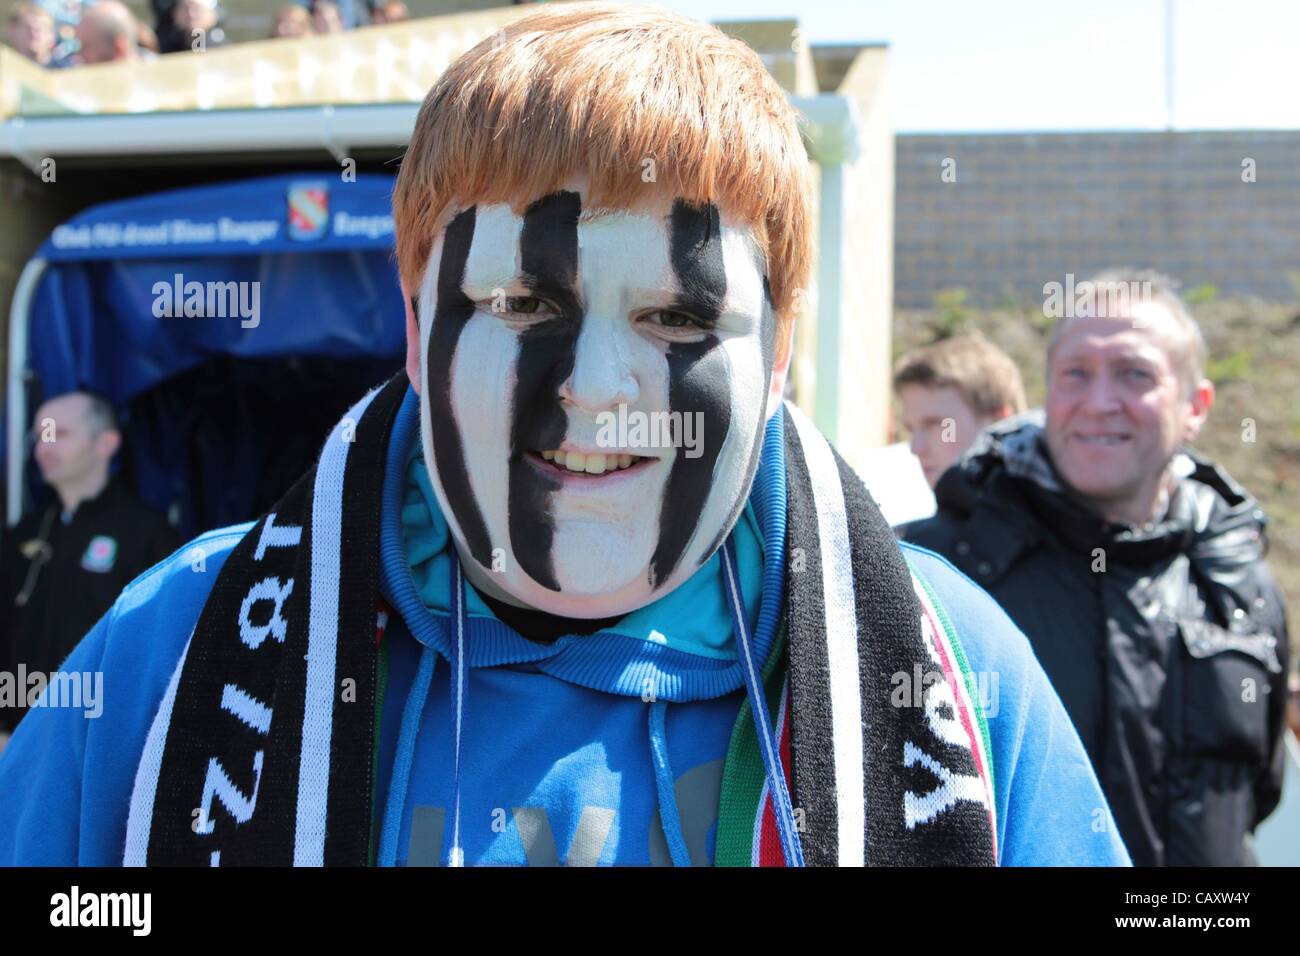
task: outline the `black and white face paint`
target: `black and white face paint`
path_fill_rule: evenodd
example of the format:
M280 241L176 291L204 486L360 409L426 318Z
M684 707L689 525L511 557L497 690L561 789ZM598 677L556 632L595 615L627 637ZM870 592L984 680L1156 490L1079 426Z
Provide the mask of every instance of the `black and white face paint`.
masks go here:
M436 241L416 306L422 338L422 439L432 483L472 582L495 597L570 618L613 617L650 603L689 578L726 538L746 500L757 467L775 347L775 320L760 259L748 228L723 222L717 208L676 201L648 211L609 213L581 222L582 193L564 190L538 200L517 217L505 203L459 211Z

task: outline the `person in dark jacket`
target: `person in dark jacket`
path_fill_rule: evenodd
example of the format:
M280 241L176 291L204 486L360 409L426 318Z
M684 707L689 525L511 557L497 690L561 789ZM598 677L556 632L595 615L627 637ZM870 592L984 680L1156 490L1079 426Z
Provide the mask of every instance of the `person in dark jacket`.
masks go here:
M9 674L46 675L56 670L129 582L177 548L180 538L164 519L141 503L121 481L109 475L109 465L122 440L111 406L99 397L76 391L48 400L36 412L34 427L34 455L44 479L57 494L45 509L28 514L6 534L0 579L4 580L8 639L8 652L1 661ZM12 707L0 700L0 733L11 731L25 712L24 700Z
M203 51L225 45L226 35L223 25L225 13L217 0L153 0L152 5L156 20L154 31L157 36L160 52L166 53Z
M1284 729L1289 642L1284 600L1265 562L1267 518L1257 502L1218 466L1190 449L1214 401L1213 384L1203 378L1204 344L1199 328L1168 280L1152 273L1111 272L1091 281L1089 296L1057 326L1048 349L1047 406L990 426L937 484L937 515L902 529L906 539L945 555L994 596L1026 634L1081 735L1135 865L1235 865L1255 863L1252 830L1279 802L1284 763Z

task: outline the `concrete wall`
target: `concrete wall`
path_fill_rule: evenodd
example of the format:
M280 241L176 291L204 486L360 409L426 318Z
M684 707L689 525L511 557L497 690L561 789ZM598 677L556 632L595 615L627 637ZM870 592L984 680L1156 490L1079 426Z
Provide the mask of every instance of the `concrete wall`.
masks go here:
M1278 302L1295 299L1300 278L1300 131L963 135L900 135L897 139L895 250L895 301L902 307L930 306L936 289L966 288L973 303L999 304L1012 292L1024 302L1041 300L1043 284L1073 272L1078 280L1108 265L1145 265L1171 274L1188 288L1211 282L1224 294L1252 294ZM1254 182L1243 181L1243 160L1254 160ZM946 183L941 176L946 159L956 179Z

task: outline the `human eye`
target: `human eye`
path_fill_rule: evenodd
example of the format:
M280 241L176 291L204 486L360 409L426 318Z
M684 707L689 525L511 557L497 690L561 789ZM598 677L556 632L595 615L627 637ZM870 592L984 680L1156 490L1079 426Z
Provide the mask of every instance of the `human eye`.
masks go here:
M657 319L658 323L672 328L689 327L702 327L701 323L692 316L686 313L670 310L657 310L649 314L652 319Z
M505 311L521 315L536 315L544 313L550 314L557 311L547 300L536 296L514 296L505 298L506 307Z
M647 312L640 316L639 321L646 323L664 335L677 338L697 335L710 330L711 326L690 313L668 309L656 309Z
M548 298L532 295L520 295L514 296L498 295L477 304L480 309L501 317L508 321L523 323L553 317L561 312Z

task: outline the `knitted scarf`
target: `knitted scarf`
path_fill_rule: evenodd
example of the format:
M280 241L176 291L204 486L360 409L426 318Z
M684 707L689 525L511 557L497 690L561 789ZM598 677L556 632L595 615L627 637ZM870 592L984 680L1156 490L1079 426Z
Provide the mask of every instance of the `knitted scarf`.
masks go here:
M383 479L389 434L408 384L401 373L363 399L333 428L316 465L235 546L218 575L150 727L128 810L125 865L366 865L371 859L377 680L378 557ZM996 862L993 788L984 721L960 647L929 587L908 569L891 530L857 476L795 407L787 404L785 427L787 519L784 643L763 674L803 860L807 865L988 865ZM784 807L773 802L748 701L736 724L725 765L715 862L721 865L785 864L774 816Z

